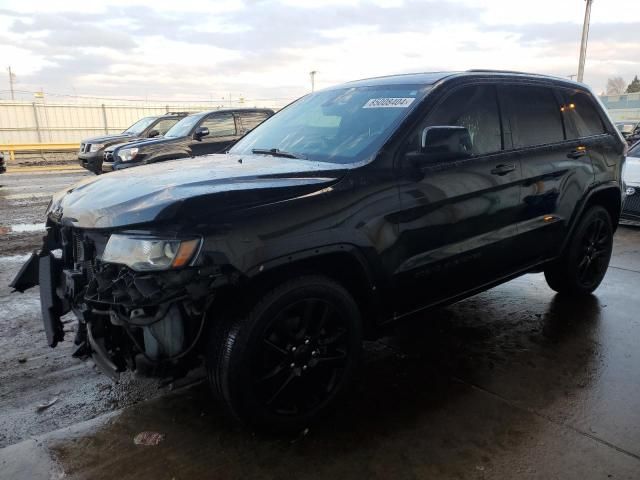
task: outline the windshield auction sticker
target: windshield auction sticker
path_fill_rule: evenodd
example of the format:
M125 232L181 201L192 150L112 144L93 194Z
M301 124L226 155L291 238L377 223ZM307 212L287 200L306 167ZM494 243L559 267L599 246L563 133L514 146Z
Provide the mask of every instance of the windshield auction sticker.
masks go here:
M367 101L365 105L361 108L407 108L416 98L404 97L396 97L394 98L373 98Z

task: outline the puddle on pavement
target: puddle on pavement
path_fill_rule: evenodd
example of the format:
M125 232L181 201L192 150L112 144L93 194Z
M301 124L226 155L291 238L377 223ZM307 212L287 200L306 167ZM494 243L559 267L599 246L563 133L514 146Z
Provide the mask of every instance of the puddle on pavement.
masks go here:
M601 444L560 425L573 422L576 411L585 416L584 407L589 405L589 388L596 384L601 367L599 340L604 305L594 296L578 304L554 295L540 284L539 275L533 280L520 280L397 327L390 336L367 344L362 376L340 409L302 436L280 437L253 434L230 423L221 413L204 384L126 409L96 433L59 442L52 449L69 477L114 478L164 477L281 478L460 478L509 477L518 472L545 470L545 459L584 465L587 472L608 474L607 464L579 460ZM155 447L134 446L133 438L143 430L165 434L164 441ZM522 299L522 282L529 283L526 297Z
M17 224L6 226L0 225L0 235L3 235L15 233L22 233L41 232L45 231L45 223L35 223L31 224L23 223L21 224Z

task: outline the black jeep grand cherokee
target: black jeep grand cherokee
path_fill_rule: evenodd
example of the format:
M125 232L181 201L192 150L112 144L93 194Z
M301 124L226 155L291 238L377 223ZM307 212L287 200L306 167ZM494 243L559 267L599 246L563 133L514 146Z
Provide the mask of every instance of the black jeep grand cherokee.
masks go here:
M357 81L308 95L279 112L241 139L228 153L141 167L85 181L55 196L47 212L48 233L42 248L25 265L11 285L20 292L39 283L47 342L53 347L64 338L60 317L71 310L78 318L77 355L89 356L111 376L135 367L168 376L181 375L204 360L212 389L231 415L255 427L296 429L335 403L356 372L363 338L374 337L383 323L474 294L528 272L543 270L552 289L565 294L587 295L598 287L607 269L622 201L621 173L626 143L586 86L561 79L525 74L473 71L406 75Z

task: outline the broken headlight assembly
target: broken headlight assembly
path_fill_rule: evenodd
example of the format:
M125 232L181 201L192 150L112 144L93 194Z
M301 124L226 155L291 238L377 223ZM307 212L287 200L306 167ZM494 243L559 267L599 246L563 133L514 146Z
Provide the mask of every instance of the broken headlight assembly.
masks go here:
M170 239L152 236L117 234L111 234L102 256L102 262L123 264L135 271L155 271L183 267L191 264L197 254L201 244L201 238L181 239Z

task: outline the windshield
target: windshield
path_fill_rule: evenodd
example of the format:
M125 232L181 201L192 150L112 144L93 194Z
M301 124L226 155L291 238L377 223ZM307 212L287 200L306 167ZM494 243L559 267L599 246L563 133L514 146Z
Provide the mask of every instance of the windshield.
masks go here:
M195 125L204 115L200 114L198 115L190 115L184 118L178 122L173 126L165 133L164 137L174 138L187 136Z
M638 142L633 145L633 147L628 151L627 156L630 157L640 157L640 142Z
M233 154L248 154L269 151L289 154L303 159L339 163L350 163L361 160L377 151L388 138L394 129L419 102L430 87L423 85L384 85L345 88L320 92L304 97L282 110L243 137L229 152Z
M156 120L156 117L144 117L132 125L123 132L125 134L135 135L139 135L152 123Z

